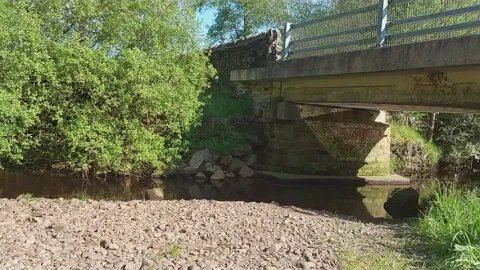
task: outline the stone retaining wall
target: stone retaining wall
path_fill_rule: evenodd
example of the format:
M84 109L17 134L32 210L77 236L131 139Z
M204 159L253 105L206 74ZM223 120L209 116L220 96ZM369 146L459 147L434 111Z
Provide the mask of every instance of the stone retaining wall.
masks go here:
M269 170L296 173L318 175L343 175L374 176L390 174L390 130L386 122L385 112L298 104L280 102L277 106L277 117L272 123L269 137L267 166Z
M211 56L210 58L213 65L217 70L220 83L230 83L230 73L232 70L265 67L267 63L280 60L280 54L282 50L281 43L281 35L280 31L276 29L273 29L256 36L236 41L231 43L219 45L215 47L211 48Z

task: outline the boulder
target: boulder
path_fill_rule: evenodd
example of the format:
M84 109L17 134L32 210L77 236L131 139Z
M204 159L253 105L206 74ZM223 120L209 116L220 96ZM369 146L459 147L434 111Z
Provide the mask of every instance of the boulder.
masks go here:
M152 189L148 189L145 194L146 199L149 200L163 200L164 198L164 194L162 189L160 188L154 188Z
M220 161L220 164L228 168L232 164L233 160L233 157L230 155L226 155L228 156L223 156Z
M195 175L195 180L196 178L197 182L204 182L208 180L208 178L204 173L200 172L199 172Z
M184 167L182 173L183 175L187 176L191 176L196 174L198 170L198 168L190 166L189 164L188 166Z
M418 204L419 200L419 195L418 191L413 188L408 188L404 189L399 189L395 191L391 194L389 199L384 203L384 208L390 216L396 219L401 219L408 218L417 217L419 208Z
M238 172L243 166L246 166L246 163L243 161L239 159L235 158L234 157L232 164L230 166L230 171L234 172Z
M236 177L235 173L231 172L228 172L224 175L228 178L235 178Z
M224 180L225 179L225 175L223 171L223 170L220 169L211 176L210 179L216 181L220 180Z
M244 160L248 166L252 166L256 164L258 159L257 155L253 154L251 154L247 156Z
M160 179L164 177L164 172L160 170L156 170L152 173L151 178L154 179Z
M233 156L238 157L242 157L250 155L252 153L252 149L250 145L246 145L238 147L233 150Z
M244 178L248 178L253 177L255 173L254 170L247 166L244 166L240 169L239 174L240 176Z
M205 165L205 173L209 175L213 175L214 174L220 170L221 170L221 168L213 163L211 162L207 162Z
M152 181L152 187L155 188L163 188L165 184L164 183L162 180L156 179Z
M190 158L189 164L187 167L190 171L195 170L194 175L205 161L206 162L213 161L213 157L209 150L208 149L204 149L204 150L197 151L193 154L191 160Z

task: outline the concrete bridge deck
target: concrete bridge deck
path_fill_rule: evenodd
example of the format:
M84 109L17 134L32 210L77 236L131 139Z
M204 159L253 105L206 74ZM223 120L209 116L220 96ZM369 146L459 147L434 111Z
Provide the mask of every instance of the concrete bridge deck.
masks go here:
M452 39L439 40L338 54L319 56L267 63L264 67L247 69L231 70L230 81L248 84L258 82L280 82L280 96L282 101L295 103L377 110L400 111L453 112L480 112L480 36L470 36Z

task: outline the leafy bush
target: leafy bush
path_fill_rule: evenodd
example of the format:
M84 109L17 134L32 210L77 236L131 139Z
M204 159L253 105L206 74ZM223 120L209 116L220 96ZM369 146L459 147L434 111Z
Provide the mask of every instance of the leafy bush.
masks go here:
M0 93L0 159L2 163L49 164L56 162L65 162L74 170L99 170L121 172L133 172L148 168L161 169L180 153L185 144L183 138L185 133L196 123L202 103L198 98L214 72L196 39L197 27L194 10L187 1L168 0L164 1L144 0L133 1L123 0L52 0L48 1L30 0L16 1L0 0Z
M413 228L413 232L414 236L419 238L421 245L429 254L433 255L432 260L441 269L478 269L480 265L480 194L478 190L469 190L456 187L445 187L437 189L434 193L433 200L430 207L426 212L423 218L418 221Z
M442 153L440 149L433 143L426 140L421 134L411 127L397 124L392 124L391 126L392 142L398 144L412 143L413 142L421 145L425 152L426 156L426 160L428 161L429 165L433 165L437 164L440 158Z
M228 123L224 120L207 124L197 128L189 137L190 143L190 148L194 150L207 149L218 153L225 154L231 153L234 149L246 143L246 140L240 131Z
M235 97L228 93L223 92L217 89L213 89L211 93L204 96L205 104L203 111L202 125L194 130L188 137L190 144L190 148L196 150L207 148L215 152L225 154L229 153L234 149L246 143L246 139L238 127L236 127L233 118L240 117L251 114L253 110L252 100L246 96Z
M480 114L457 113L459 114L438 113L434 124L433 141L438 147L442 149L442 153L441 160L447 164L456 167L470 167L473 158L480 158ZM393 122L398 125L410 127L421 134L427 134L432 124L430 114L426 113L393 113Z
M253 109L253 104L251 99L247 96L243 96L235 97L228 93L223 92L218 90L213 90L211 94L205 96L205 105L203 109L203 119L222 118L227 118L237 116L250 114Z
M445 153L444 160L449 163L452 163L458 166L469 166L470 161L474 158L480 159L480 114L440 114L437 121L434 140L439 145L443 148Z

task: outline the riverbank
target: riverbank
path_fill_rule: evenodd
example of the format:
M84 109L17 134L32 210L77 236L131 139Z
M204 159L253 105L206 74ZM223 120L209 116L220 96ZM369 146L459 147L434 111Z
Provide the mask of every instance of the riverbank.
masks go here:
M202 200L182 201L138 201L120 202L69 200L57 199L51 200L28 198L14 200L0 199L0 269L183 269L410 269L410 260L402 253L403 239L397 236L406 228L402 224L371 223L322 212L262 203L220 202Z

